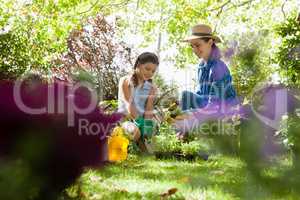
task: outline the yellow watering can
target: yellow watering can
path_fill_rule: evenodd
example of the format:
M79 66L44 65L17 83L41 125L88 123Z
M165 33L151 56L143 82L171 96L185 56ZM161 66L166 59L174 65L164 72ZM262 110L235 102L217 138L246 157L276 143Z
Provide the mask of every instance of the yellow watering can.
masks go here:
M128 154L127 152L127 148L129 144L129 140L125 137L124 132L124 130L119 126L118 126L113 129L111 136L109 136L108 141L108 159L113 162L126 160Z

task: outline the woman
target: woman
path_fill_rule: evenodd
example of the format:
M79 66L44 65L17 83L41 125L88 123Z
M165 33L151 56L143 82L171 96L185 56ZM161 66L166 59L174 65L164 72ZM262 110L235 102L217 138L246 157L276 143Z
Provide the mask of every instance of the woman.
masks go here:
M238 102L235 90L232 85L232 78L229 70L225 63L221 59L220 51L217 45L221 40L219 37L212 34L212 30L208 25L198 24L192 28L192 35L182 40L189 43L195 55L201 59L197 72L198 74L198 86L196 92L184 91L181 98L181 109L189 114L184 117L191 120L187 121L179 120L176 124L180 131L179 135L181 136L192 128L196 126L200 123L208 119L216 117L220 113L220 109L228 108L228 106L236 105Z

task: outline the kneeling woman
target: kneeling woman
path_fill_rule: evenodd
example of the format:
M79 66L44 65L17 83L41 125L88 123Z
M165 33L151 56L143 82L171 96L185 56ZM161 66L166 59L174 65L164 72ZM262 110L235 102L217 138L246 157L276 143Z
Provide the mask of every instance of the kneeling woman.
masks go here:
M221 59L220 51L216 44L221 42L220 38L212 34L212 30L208 25L198 24L192 28L192 35L186 38L184 41L189 43L194 53L201 60L197 69L198 81L197 92L183 91L181 99L181 106L182 110L193 114L187 114L185 118L193 119L189 121L178 120L176 124L179 130L179 137L183 136L188 131L193 127L206 120L217 117L220 112L211 110L220 110L222 106L229 106L236 105L238 102L235 90L232 85L232 78L229 70L225 63Z

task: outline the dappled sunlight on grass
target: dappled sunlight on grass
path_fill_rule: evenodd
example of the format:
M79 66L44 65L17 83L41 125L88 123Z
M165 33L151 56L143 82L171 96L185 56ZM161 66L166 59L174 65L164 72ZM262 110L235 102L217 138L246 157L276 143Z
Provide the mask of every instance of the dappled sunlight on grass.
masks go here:
M99 188L94 190L89 189L90 192L103 193L113 193L121 191L132 194L138 193L143 196L152 193L158 195L166 191L171 188L178 188L178 195L190 199L197 199L201 198L201 194L204 197L217 195L221 198L228 196L229 200L235 195L229 194L225 196L226 192L222 186L216 186L220 183L228 183L232 188L233 183L223 174L228 170L233 173L232 167L235 166L235 171L242 163L233 159L223 158L222 162L217 162L217 157L207 162L199 160L195 162L191 162L171 160L163 160L165 161L156 160L152 157L145 157L138 160L130 159L122 163L114 164L108 166L102 170L91 170L84 174L82 178L84 185ZM95 179L96 176L96 183L91 184L91 179Z
M198 199L210 199L214 200L219 199L282 199L281 197L274 196L271 192L264 189L257 184L246 169L246 165L238 157L234 157L219 155L212 155L208 161L198 160L193 162L172 160L156 160L153 156L131 155L125 162L110 164L102 169L86 171L80 179L81 191L84 195L84 199L160 199L162 194L172 188L177 188L179 191L167 199ZM283 199L295 199L293 193L285 195ZM272 175L274 172L268 172Z

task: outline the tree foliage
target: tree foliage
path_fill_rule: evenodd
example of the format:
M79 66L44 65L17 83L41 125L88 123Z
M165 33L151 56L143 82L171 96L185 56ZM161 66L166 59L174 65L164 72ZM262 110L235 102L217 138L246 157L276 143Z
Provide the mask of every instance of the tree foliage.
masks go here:
M67 50L66 40L73 29L79 29L89 16L94 16L100 12L105 15L110 14L113 9L117 9L121 6L126 5L127 1L110 1L104 0L93 2L86 0L70 0L66 1L60 0L56 1L52 0L47 1L41 0L24 1L10 0L0 0L1 7L0 10L0 42L1 46L0 55L0 70L4 77L15 78L19 76L27 70L40 70L49 75L51 67L50 62L56 57Z
M81 29L72 31L67 41L68 45L68 52L61 55L60 57L53 61L53 72L54 76L60 79L71 82L82 81L87 81L95 86L99 94L99 98L102 100L116 99L118 91L118 82L121 75L129 68L131 68L131 49L116 40L114 36L114 27L106 21L106 19L101 15L97 15L97 17L89 19L87 24Z
M277 32L282 38L282 44L279 49L276 55L276 59L280 67L280 75L284 78L284 82L290 86L295 86L300 87L300 13L297 19L293 16L289 18L284 22L276 27Z

